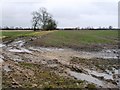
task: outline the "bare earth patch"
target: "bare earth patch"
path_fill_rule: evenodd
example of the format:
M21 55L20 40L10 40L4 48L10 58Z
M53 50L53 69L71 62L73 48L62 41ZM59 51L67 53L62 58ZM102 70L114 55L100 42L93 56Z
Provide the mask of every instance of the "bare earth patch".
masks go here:
M0 53L2 55L0 58L3 59L3 87L5 88L18 87L28 88L35 87L42 88L40 87L49 88L53 88L58 87L62 88L66 87L71 88L88 88L89 84L93 84L95 87L100 88L100 87L105 88L118 88L119 84L119 72L118 74L119 69L118 58L117 59L119 50L115 49L102 49L104 50L98 52L92 51L93 52L83 51L77 51L73 49L68 48L42 47L37 47L33 45L28 45L27 41L23 38L19 38L10 43L6 45L5 44L1 44L2 51Z

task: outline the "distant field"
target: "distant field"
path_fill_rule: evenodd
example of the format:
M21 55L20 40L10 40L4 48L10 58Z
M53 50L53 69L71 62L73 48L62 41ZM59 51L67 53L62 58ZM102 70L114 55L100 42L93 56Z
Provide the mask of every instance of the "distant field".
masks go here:
M118 31L116 30L91 30L93 31L88 30L72 31L64 31L60 30L62 31L40 31L36 32L32 31L2 31L2 35L1 33L0 37L5 38L16 38L21 36L26 37L36 36L37 37L42 36L42 38L37 39L29 43L32 45L45 46L62 47L78 47L78 48L82 46L85 48L85 46L87 47L91 45L92 45L94 49L94 45L100 45L102 48L102 45L106 44L109 45L117 45L118 41Z
M45 31L39 32L29 31L25 30L27 31L20 30L14 31L16 30L3 30L5 31L0 31L0 37L3 38L15 38L23 36L23 37L32 36L38 36L46 34L51 32L53 31Z
M34 41L34 43L39 44L43 43L41 44L45 45L43 44L47 45L56 46L61 46L63 45L68 46L72 45L73 46L85 45L94 44L116 44L118 41L118 31L105 31L101 30L97 31L90 31L84 30L86 31L57 31L49 34L40 40Z

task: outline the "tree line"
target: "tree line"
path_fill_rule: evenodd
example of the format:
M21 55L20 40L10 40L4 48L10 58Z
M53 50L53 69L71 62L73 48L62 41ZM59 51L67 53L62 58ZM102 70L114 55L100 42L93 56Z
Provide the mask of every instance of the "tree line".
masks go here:
M58 28L54 29L50 29L53 30L120 30L120 29L114 28L111 29L107 28ZM0 30L29 30L27 31L31 30L34 30L34 28L29 28L15 27L3 27L5 28L0 28ZM42 31L43 29L36 28L36 31Z

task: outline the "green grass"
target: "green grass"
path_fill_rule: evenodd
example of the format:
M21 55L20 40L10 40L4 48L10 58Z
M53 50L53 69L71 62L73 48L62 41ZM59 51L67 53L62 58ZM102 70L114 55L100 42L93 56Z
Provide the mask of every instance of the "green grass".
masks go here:
M62 46L73 47L78 47L82 46L86 47L92 45L92 46L95 45L102 45L104 44L117 45L118 41L118 31L116 30L95 30L91 31L89 30L73 31L61 31L63 30L59 31L40 31L36 32L32 31L14 31L10 30L12 31L2 31L2 35L1 33L0 37L9 39L13 38L12 39L23 36L24 37L30 37L35 36L37 37L42 36L42 38L40 39L34 40L31 44L47 46L64 47Z
M49 34L45 37L41 39L43 40L39 40L33 43L37 43L40 44L40 43L44 45L51 46L76 46L94 44L117 44L118 40L117 41L118 37L118 32L117 30L111 31L113 30L109 31L111 30L107 31L102 30L96 31L91 31L86 30L82 31L57 31Z
M96 88L97 87L93 84L88 84L87 86L88 90L92 90Z
M24 36L34 33L31 31L10 31L12 32L6 31L2 31L1 34L2 32L1 36L4 37L2 36L7 37L13 37Z
M13 39L19 37L26 37L37 36L41 36L49 33L53 31L42 31L38 32L30 31L19 31L9 30L5 31L7 30L3 31L0 31L0 38L3 38L1 39L6 38Z

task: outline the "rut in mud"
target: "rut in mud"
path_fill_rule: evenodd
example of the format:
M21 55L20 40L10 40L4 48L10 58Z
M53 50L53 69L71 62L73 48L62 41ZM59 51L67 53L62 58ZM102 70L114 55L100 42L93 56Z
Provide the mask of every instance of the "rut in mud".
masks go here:
M22 38L22 39L19 38L8 44L0 44L0 48L2 48L2 50L0 53L1 54L0 59L2 63L3 61L3 75L6 75L2 78L8 78L5 80L12 80L9 82L3 80L3 86L11 85L19 87L24 87L23 83L25 78L22 77L24 74L26 78L31 78L29 79L31 80L28 79L27 82L30 82L32 79L34 83L28 87L42 87L42 85L37 85L41 82L37 83L36 84L37 77L36 79L35 74L39 72L42 73L46 71L51 72L52 72L58 76L55 77L60 76L65 77L67 81L68 78L76 81L76 85L81 86L79 87L85 87L90 83L91 83L97 86L95 87L112 88L118 88L118 87L120 84L119 71L120 73L119 68L118 59L120 50L116 49L105 49L101 51L97 52L93 52L77 51L72 49L66 48L60 48L48 47L50 48L44 47L38 47L26 45L26 40ZM44 85L48 85L50 83L49 79L43 79L48 81L45 81ZM79 79L80 80L85 81L83 84L85 85L78 84ZM45 78L43 77L39 77L39 79ZM22 78L20 81L18 80L21 78ZM35 71L34 69L35 67ZM15 79L14 77L15 75Z

